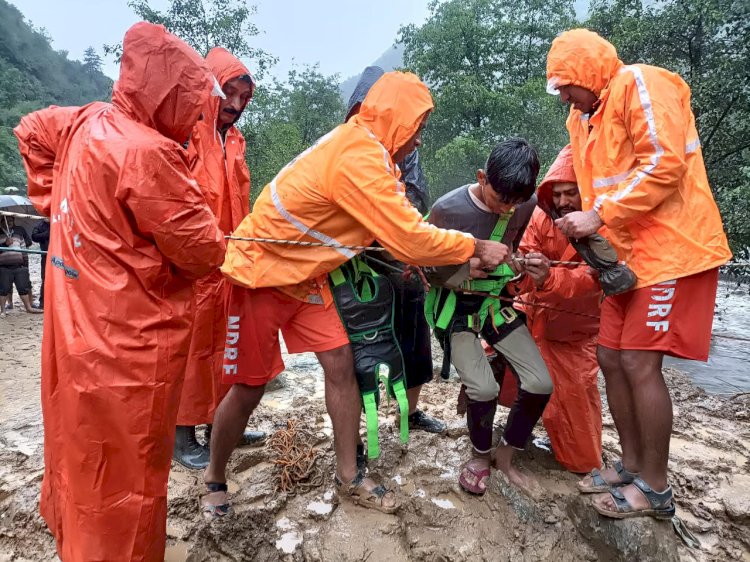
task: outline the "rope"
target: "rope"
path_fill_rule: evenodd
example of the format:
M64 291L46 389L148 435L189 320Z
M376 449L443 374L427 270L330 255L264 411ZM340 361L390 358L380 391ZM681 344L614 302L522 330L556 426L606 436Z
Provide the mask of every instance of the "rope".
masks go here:
M298 493L304 493L311 489L324 485L324 470L317 461L321 455L321 451L313 446L318 440L316 433L299 420L289 419L287 423L287 428L278 430L268 439L268 446L272 452L271 462L279 469L275 475L276 493L286 494L292 496Z
M4 251L5 252L15 252L33 254L47 254L47 251L35 250L11 247L6 247L0 246L0 252Z
M385 251L385 248L380 247L349 245L345 245L334 243L313 242L265 238L247 237L225 236L225 239L239 241L247 241L261 243L278 244L308 247L326 247L344 249L359 251Z
M49 221L49 218L44 216L27 214L0 210L0 215L16 217L21 218L29 218Z
M490 298L505 302L522 304L523 305L547 309L555 311L594 319L599 320L599 316L571 310L559 308L539 303L533 303L516 298L512 298L501 296L489 295L486 293L475 291L460 289L454 289L455 291L463 294L479 296L486 298Z

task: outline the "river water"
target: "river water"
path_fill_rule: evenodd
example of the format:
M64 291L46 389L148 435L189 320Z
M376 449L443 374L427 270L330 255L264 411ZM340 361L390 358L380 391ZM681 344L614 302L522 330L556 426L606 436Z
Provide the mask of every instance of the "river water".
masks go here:
M713 327L713 335L708 363L670 358L665 358L665 365L674 367L686 372L697 385L712 393L732 394L739 392L750 392L750 287L746 284L739 286L735 283L727 281L721 281L718 289Z

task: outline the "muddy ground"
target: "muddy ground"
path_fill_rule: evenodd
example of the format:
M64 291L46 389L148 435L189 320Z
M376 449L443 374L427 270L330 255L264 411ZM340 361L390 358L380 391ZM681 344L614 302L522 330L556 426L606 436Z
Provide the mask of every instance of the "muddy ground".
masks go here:
M405 504L397 515L382 515L336 499L330 476L333 459L330 425L324 409L321 372L311 356L287 358L288 369L262 403L250 424L272 433L294 418L319 432L320 463L326 477L320 485L293 497L274 494L274 467L268 447L238 449L232 459L230 486L235 513L223 520L205 521L197 507L202 488L200 474L174 466L169 482L168 561L239 560L403 561L544 560L568 561L589 560L750 560L750 396L714 397L693 386L681 372L666 371L675 404L675 423L670 464L672 484L678 499L678 515L703 543L700 549L689 549L680 542L669 523L644 520L618 522L601 519L575 491L576 476L563 471L549 454L531 445L518 462L536 475L547 491L536 502L508 487L495 473L485 498L470 497L457 487L457 469L470 447L462 419L455 414L456 380L427 384L423 394L423 409L449 422L448 436L413 433L408 447L401 446L394 424L394 405L381 413L381 458L370 462L370 472L397 489ZM39 361L42 318L28 315L19 306L0 322L0 485L0 561L55 560L54 542L36 511L42 472L42 425L39 398ZM604 444L607 463L618 458L617 440L610 414L604 409ZM495 422L503 423L508 411L501 408ZM539 425L534 435L545 435Z

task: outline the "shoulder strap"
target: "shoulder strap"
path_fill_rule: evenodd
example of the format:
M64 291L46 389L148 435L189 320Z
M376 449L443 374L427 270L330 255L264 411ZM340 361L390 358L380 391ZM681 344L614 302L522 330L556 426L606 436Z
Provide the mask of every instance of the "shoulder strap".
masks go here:
M496 241L501 242L502 240L510 220L514 212L514 209L511 209L510 211L499 216L498 220L490 236L490 241Z

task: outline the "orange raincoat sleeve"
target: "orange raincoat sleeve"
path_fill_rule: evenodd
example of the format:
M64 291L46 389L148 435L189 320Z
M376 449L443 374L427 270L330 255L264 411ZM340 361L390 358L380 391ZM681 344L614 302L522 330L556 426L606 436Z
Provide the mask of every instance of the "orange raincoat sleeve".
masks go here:
M599 293L601 290L596 276L592 274L589 267L585 266L571 267L573 268L550 266L549 275L541 287L536 287L535 282L527 275L516 285L517 295L534 291L546 301L563 301L578 297L583 297ZM522 254L535 253L548 254L549 241L545 244L546 239L552 240L554 233L549 232L549 228L555 228L550 220L546 220L543 211L536 209L530 225L525 232L519 248Z
M680 181L687 169L685 148L688 123L684 122L685 110L682 106L681 97L676 84L637 66L627 67L621 71L633 75L625 86L625 100L621 117L634 146L637 164L625 180L618 184L613 191L597 197L594 206L606 226L616 228L635 220L652 210L679 188ZM651 91L659 92L657 98L651 97Z
M223 236L194 179L187 174L187 163L185 152L156 150L141 147L130 151L126 154L123 176L118 184L116 197L132 211L138 229L144 234L152 237L160 252L186 277L192 279L202 277L218 267L223 262L225 250ZM188 184L194 189L184 189Z
M27 175L28 195L37 210L45 216L50 216L52 183L55 161L59 147L65 136L65 131L69 129L77 115L82 111L79 107L65 107L50 106L50 107L30 114L22 118L19 124L14 130L18 140L19 148ZM104 107L104 104L95 103L85 107L83 111Z
M397 260L416 265L447 265L468 261L475 251L475 241L471 235L453 230L440 229L424 221L420 214L405 197L405 186L392 175L384 165L384 150L377 144L371 143L357 159L351 159L341 167L342 184L348 186L335 194L334 200L339 206L370 231L374 236Z

